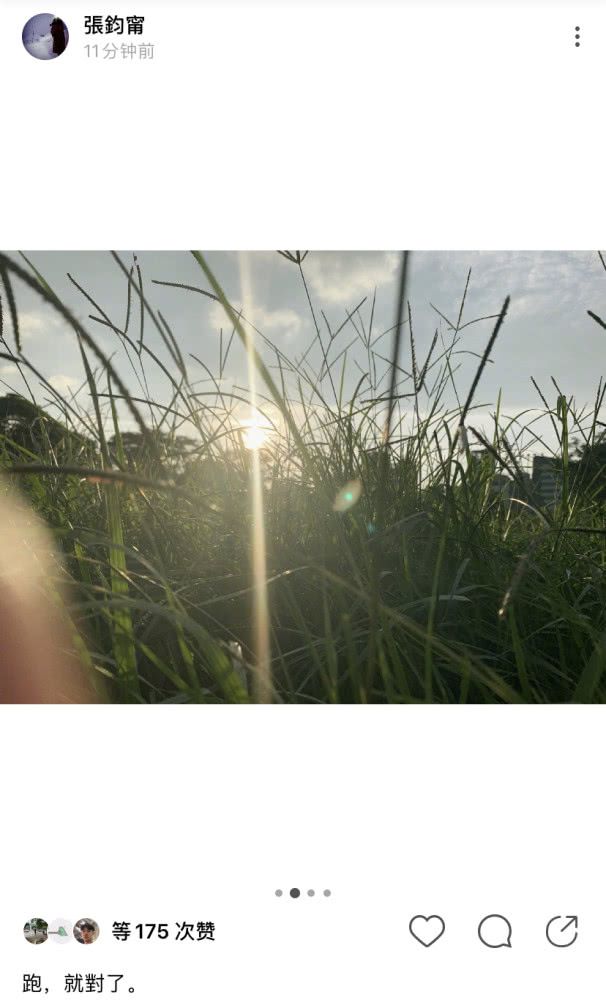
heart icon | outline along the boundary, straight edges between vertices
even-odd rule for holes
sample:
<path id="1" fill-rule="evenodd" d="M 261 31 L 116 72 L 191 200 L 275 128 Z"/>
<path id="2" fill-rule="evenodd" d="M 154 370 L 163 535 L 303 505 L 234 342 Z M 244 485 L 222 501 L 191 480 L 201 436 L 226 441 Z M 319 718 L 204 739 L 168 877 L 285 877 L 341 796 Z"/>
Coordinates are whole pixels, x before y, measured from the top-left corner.
<path id="1" fill-rule="evenodd" d="M 409 924 L 409 928 L 411 935 L 425 947 L 429 947 L 435 943 L 444 933 L 445 929 L 445 922 L 440 916 L 436 915 L 425 916 L 423 915 L 416 915 L 411 920 Z"/>

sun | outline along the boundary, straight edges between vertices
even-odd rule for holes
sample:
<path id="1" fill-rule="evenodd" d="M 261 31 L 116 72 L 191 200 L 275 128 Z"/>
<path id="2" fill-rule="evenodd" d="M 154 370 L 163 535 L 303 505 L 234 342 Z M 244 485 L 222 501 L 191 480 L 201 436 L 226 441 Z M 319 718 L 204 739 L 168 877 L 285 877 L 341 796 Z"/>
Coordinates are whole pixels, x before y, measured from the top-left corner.
<path id="1" fill-rule="evenodd" d="M 242 431 L 243 445 L 250 450 L 258 450 L 267 444 L 269 435 L 270 425 L 260 414 L 252 418 L 240 421 L 240 427 Z"/>

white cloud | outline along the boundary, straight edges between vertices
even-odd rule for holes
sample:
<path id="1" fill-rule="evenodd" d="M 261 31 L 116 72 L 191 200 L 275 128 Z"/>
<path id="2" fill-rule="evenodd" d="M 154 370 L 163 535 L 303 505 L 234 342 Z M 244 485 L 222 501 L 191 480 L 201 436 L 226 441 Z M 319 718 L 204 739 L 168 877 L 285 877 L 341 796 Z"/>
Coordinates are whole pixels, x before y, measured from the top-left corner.
<path id="1" fill-rule="evenodd" d="M 260 305 L 253 304 L 252 312 L 244 315 L 262 334 L 267 336 L 281 334 L 281 338 L 288 340 L 298 336 L 305 323 L 301 315 L 289 308 L 280 308 L 272 310 Z M 209 320 L 212 329 L 231 329 L 231 325 L 226 313 L 220 303 L 213 303 L 209 310 Z M 231 304 L 237 313 L 242 307 L 240 301 L 232 301 Z"/>
<path id="2" fill-rule="evenodd" d="M 427 282 L 436 284 L 436 270 L 439 275 L 442 295 L 451 293 L 456 309 L 460 300 L 468 267 L 472 270 L 465 315 L 469 319 L 473 314 L 498 311 L 507 293 L 511 295 L 510 316 L 540 316 L 546 319 L 560 316 L 563 309 L 575 309 L 591 301 L 601 267 L 596 253 L 590 252 L 559 252 L 548 251 L 526 252 L 462 252 L 450 255 L 430 253 L 413 255 L 413 274 Z"/>
<path id="3" fill-rule="evenodd" d="M 54 339 L 64 334 L 64 326 L 60 317 L 51 313 L 44 313 L 37 311 L 18 312 L 20 338 L 23 344 L 30 342 L 40 342 L 47 336 Z"/>
<path id="4" fill-rule="evenodd" d="M 395 252 L 319 252 L 310 254 L 305 262 L 304 271 L 312 290 L 326 303 L 355 306 L 364 295 L 372 295 L 375 288 L 391 283 L 396 276 L 399 264 L 399 254 Z"/>
<path id="5" fill-rule="evenodd" d="M 57 374 L 49 377 L 48 381 L 52 387 L 62 394 L 68 394 L 77 390 L 82 384 L 82 380 L 83 379 L 64 374 Z"/>

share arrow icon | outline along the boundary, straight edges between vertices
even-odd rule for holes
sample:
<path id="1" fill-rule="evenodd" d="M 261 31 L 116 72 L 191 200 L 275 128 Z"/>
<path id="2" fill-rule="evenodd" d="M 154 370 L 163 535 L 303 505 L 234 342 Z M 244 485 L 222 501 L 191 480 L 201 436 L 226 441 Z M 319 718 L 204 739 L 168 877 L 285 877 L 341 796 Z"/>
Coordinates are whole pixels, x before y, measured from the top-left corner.
<path id="1" fill-rule="evenodd" d="M 578 916 L 572 916 L 555 916 L 547 923 L 546 930 L 546 935 L 550 944 L 556 947 L 561 948 L 569 947 L 575 943 L 578 937 Z"/>

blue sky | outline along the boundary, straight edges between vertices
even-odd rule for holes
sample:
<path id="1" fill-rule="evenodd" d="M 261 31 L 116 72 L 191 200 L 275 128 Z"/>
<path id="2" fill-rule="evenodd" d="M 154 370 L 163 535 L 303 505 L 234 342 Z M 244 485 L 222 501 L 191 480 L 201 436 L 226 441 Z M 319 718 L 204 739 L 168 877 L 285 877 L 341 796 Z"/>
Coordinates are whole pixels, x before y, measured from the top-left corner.
<path id="1" fill-rule="evenodd" d="M 475 399 L 493 408 L 500 388 L 505 412 L 512 413 L 541 405 L 529 379 L 533 375 L 551 402 L 555 398 L 552 375 L 567 395 L 574 395 L 578 405 L 593 401 L 606 354 L 606 333 L 587 314 L 587 308 L 606 318 L 606 273 L 596 252 L 413 252 L 408 289 L 419 361 L 423 361 L 436 329 L 448 340 L 448 327 L 432 306 L 455 323 L 469 268 L 471 277 L 462 323 L 498 313 L 507 294 L 511 296 L 510 311 Z M 310 252 L 303 269 L 318 322 L 325 331 L 325 319 L 335 331 L 364 298 L 356 322 L 368 327 L 375 290 L 374 335 L 389 329 L 394 323 L 399 261 L 398 252 L 347 252 Z M 219 305 L 198 294 L 152 284 L 154 279 L 209 287 L 199 267 L 188 252 L 137 252 L 149 303 L 163 314 L 177 338 L 184 356 L 194 353 L 215 372 L 218 366 L 219 328 L 228 326 Z M 68 279 L 68 273 L 94 298 L 117 326 L 123 326 L 126 308 L 126 281 L 114 259 L 106 252 L 34 252 L 26 254 L 62 299 L 113 358 L 128 384 L 134 387 L 128 365 L 115 336 L 88 319 L 95 311 Z M 252 277 L 254 324 L 289 357 L 300 357 L 316 333 L 298 268 L 273 252 L 248 254 Z M 84 377 L 73 334 L 31 290 L 16 282 L 24 352 L 59 390 L 75 390 Z M 459 354 L 460 369 L 456 376 L 460 394 L 465 396 L 495 320 L 485 320 L 466 327 L 458 348 L 475 354 Z M 204 255 L 230 298 L 238 307 L 242 300 L 239 254 L 218 252 Z M 368 366 L 364 349 L 359 342 L 349 349 L 346 385 L 350 390 Z M 247 383 L 244 350 L 235 343 L 227 372 L 240 385 Z M 168 385 L 163 375 L 149 371 L 150 388 L 158 401 L 168 400 Z M 19 391 L 22 384 L 9 363 L 0 362 L 0 374 L 4 387 Z M 173 368 L 157 332 L 147 323 L 145 342 Z M 357 336 L 348 323 L 335 342 L 335 355 Z M 204 377 L 201 368 L 190 358 L 191 379 Z M 138 313 L 133 311 L 130 334 L 138 337 Z M 391 340 L 388 334 L 377 348 L 387 356 Z M 400 361 L 405 369 L 411 368 L 407 343 Z M 133 253 L 121 252 L 121 259 L 130 267 Z M 319 364 L 319 350 L 313 350 L 309 358 Z"/>

